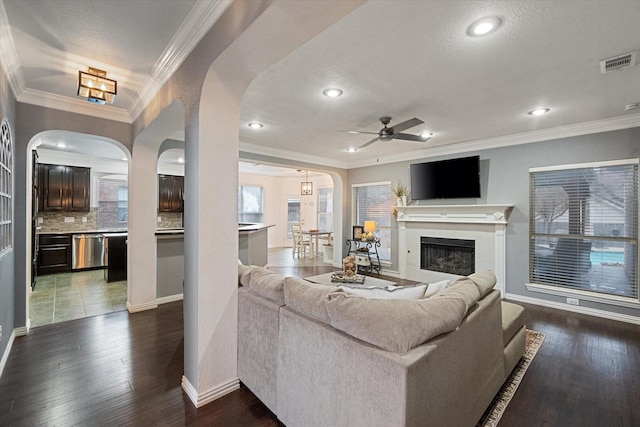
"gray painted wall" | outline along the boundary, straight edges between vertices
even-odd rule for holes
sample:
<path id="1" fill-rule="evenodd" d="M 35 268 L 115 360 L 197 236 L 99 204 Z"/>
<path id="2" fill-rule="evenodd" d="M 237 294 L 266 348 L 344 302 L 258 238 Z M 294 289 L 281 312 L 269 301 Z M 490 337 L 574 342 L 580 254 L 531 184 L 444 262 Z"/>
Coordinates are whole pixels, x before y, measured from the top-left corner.
<path id="1" fill-rule="evenodd" d="M 2 328 L 2 337 L 0 340 L 0 360 L 5 353 L 11 334 L 15 327 L 14 319 L 15 319 L 14 309 L 15 303 L 15 289 L 14 250 L 9 251 L 0 258 L 0 325 Z M 6 76 L 2 68 L 0 66 L 0 120 L 6 120 L 10 128 L 13 144 L 13 150 L 15 153 L 15 105 L 16 101 Z M 17 241 L 25 240 L 16 233 L 14 228 L 14 246 Z M 12 170 L 12 174 L 15 180 L 16 173 L 15 160 Z M 13 196 L 15 201 L 16 192 L 14 184 Z M 15 207 L 14 209 L 14 219 L 15 217 Z"/>
<path id="2" fill-rule="evenodd" d="M 640 128 L 628 129 L 553 140 L 442 157 L 418 158 L 412 161 L 360 168 L 349 170 L 348 177 L 349 195 L 347 203 L 351 204 L 351 185 L 369 182 L 391 181 L 393 185 L 399 180 L 409 186 L 409 164 L 414 163 L 479 154 L 481 161 L 481 175 L 482 195 L 481 199 L 455 199 L 444 201 L 429 202 L 423 201 L 419 204 L 514 204 L 507 230 L 507 264 L 506 293 L 564 303 L 565 298 L 527 291 L 525 285 L 528 281 L 529 193 L 529 168 L 536 167 L 633 158 L 640 157 Z M 581 306 L 640 317 L 640 309 L 624 308 L 581 300 Z M 392 252 L 397 253 L 397 226 L 393 229 Z M 343 233 L 348 233 L 353 219 L 347 216 Z M 397 254 L 392 261 L 397 271 Z M 346 210 L 351 216 L 351 205 Z"/>

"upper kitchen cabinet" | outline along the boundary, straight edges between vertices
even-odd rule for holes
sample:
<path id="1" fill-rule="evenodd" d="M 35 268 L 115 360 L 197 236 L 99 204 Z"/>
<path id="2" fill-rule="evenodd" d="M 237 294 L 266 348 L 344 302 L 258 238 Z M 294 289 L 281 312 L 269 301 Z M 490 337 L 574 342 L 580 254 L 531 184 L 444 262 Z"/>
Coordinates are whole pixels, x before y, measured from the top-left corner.
<path id="1" fill-rule="evenodd" d="M 159 174 L 158 177 L 159 188 L 158 207 L 158 212 L 183 212 L 184 181 L 184 176 L 179 176 Z"/>
<path id="2" fill-rule="evenodd" d="M 90 212 L 90 168 L 82 167 L 47 164 L 38 164 L 38 176 L 39 184 L 38 188 L 39 196 L 39 211 L 59 211 Z"/>

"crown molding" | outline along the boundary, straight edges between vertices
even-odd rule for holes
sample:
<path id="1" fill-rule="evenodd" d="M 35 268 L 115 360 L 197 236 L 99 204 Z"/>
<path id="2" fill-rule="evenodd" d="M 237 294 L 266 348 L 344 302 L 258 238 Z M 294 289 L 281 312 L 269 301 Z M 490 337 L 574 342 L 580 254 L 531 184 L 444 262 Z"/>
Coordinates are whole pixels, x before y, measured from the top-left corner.
<path id="1" fill-rule="evenodd" d="M 0 0 L 0 65 L 3 69 L 16 98 L 25 88 L 25 83 L 15 45 L 3 2 Z"/>
<path id="2" fill-rule="evenodd" d="M 187 16 L 156 63 L 151 73 L 146 79 L 138 91 L 138 95 L 129 107 L 129 115 L 135 118 L 139 116 L 156 95 L 162 87 L 175 72 L 233 1 L 234 0 L 197 0 Z"/>
<path id="3" fill-rule="evenodd" d="M 245 143 L 241 141 L 239 145 L 239 150 L 242 152 L 285 159 L 302 163 L 309 163 L 343 169 L 347 169 L 348 167 L 347 163 L 333 159 L 317 156 L 312 156 L 296 152 L 270 148 L 249 143 Z"/>
<path id="4" fill-rule="evenodd" d="M 377 161 L 373 159 L 349 163 L 348 168 L 364 167 L 413 160 L 417 158 L 423 158 L 459 154 L 466 152 L 475 151 L 519 145 L 563 138 L 631 128 L 640 126 L 640 113 L 628 115 L 552 128 L 497 137 L 459 142 L 436 147 L 429 147 L 386 157 Z"/>
<path id="5" fill-rule="evenodd" d="M 131 117 L 126 110 L 106 105 L 102 105 L 94 104 L 79 98 L 72 98 L 41 91 L 30 89 L 24 89 L 17 97 L 17 101 L 24 103 L 31 104 L 43 107 L 61 110 L 79 114 L 92 116 L 105 119 L 128 123 L 132 123 Z"/>

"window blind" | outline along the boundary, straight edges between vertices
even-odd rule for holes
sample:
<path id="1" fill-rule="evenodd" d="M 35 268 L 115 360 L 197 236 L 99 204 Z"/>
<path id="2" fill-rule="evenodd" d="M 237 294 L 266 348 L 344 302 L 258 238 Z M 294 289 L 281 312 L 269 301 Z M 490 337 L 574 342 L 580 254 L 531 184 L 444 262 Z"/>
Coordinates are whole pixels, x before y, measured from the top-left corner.
<path id="1" fill-rule="evenodd" d="M 256 186 L 238 186 L 238 222 L 250 222 L 259 223 L 263 222 L 263 188 Z"/>
<path id="2" fill-rule="evenodd" d="M 376 221 L 376 236 L 380 238 L 381 246 L 377 249 L 381 260 L 391 260 L 391 205 L 392 196 L 390 183 L 377 183 L 354 187 L 354 208 L 356 225 L 364 226 L 364 221 L 371 220 Z"/>
<path id="3" fill-rule="evenodd" d="M 638 257 L 637 248 L 638 164 L 635 160 L 544 169 L 530 169 L 530 282 L 638 299 Z"/>

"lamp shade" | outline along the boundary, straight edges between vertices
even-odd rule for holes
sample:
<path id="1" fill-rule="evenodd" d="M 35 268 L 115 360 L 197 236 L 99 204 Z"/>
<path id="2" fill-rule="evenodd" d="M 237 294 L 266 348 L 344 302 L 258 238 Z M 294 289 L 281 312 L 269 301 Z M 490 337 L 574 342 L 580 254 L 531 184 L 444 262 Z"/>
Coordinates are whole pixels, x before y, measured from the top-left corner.
<path id="1" fill-rule="evenodd" d="M 368 233 L 371 233 L 375 231 L 376 229 L 376 225 L 375 221 L 365 221 L 364 224 L 364 231 Z"/>

